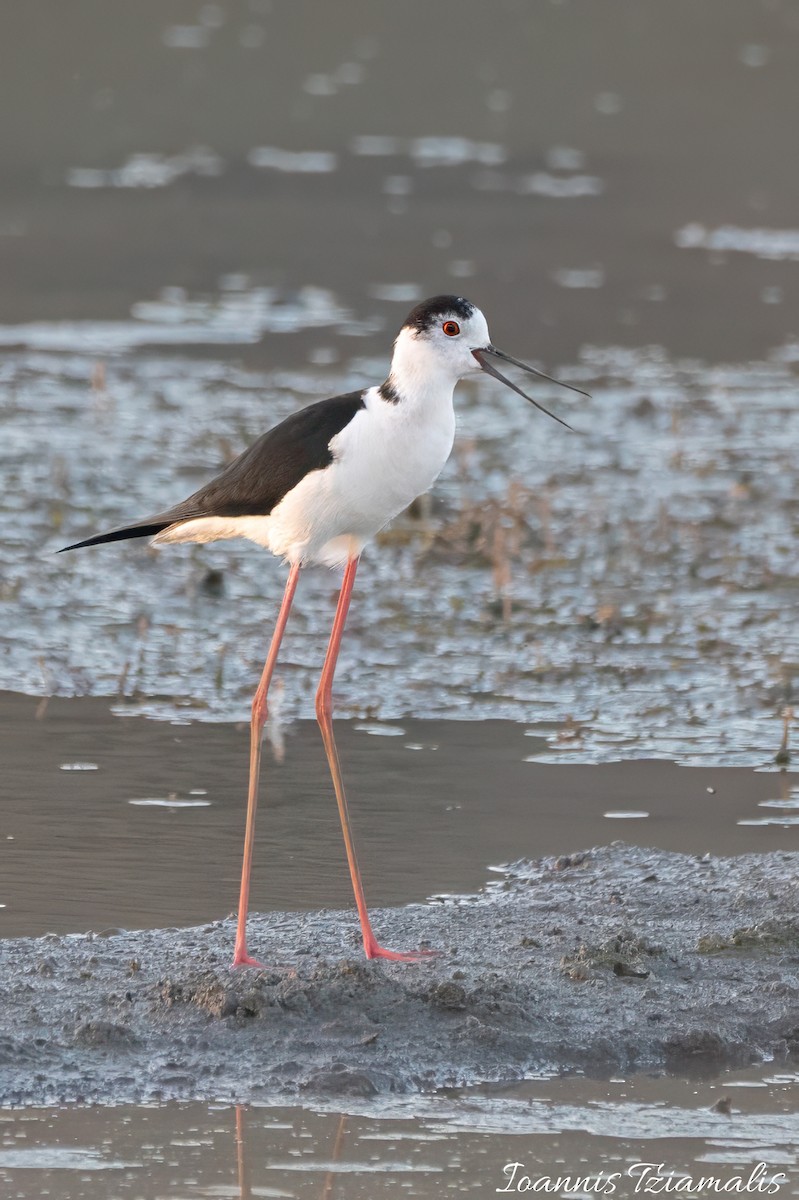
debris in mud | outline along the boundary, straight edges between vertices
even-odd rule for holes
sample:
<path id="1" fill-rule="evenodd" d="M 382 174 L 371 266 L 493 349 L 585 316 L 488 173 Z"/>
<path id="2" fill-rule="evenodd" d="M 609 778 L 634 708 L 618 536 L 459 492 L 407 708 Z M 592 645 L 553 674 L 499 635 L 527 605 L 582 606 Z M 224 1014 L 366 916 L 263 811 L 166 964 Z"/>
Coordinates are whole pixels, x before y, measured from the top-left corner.
<path id="1" fill-rule="evenodd" d="M 784 920 L 767 919 L 756 925 L 734 929 L 728 937 L 715 933 L 700 937 L 697 943 L 697 952 L 711 954 L 730 949 L 783 950 L 793 949 L 799 951 L 799 919 L 790 917 Z"/>
<path id="2" fill-rule="evenodd" d="M 136 1041 L 136 1037 L 129 1028 L 121 1024 L 100 1019 L 92 1019 L 78 1025 L 74 1033 L 74 1045 L 89 1048 L 109 1048 L 133 1045 Z"/>
<path id="3" fill-rule="evenodd" d="M 553 864 L 553 870 L 562 870 L 583 865 L 590 856 L 589 852 L 579 852 L 571 855 L 562 855 L 556 858 Z"/>
<path id="4" fill-rule="evenodd" d="M 648 959 L 664 952 L 662 947 L 637 936 L 628 930 L 624 930 L 597 946 L 581 944 L 575 954 L 563 956 L 560 963 L 561 970 L 572 980 L 583 981 L 596 977 L 597 972 L 609 969 L 615 976 L 645 979 L 650 976 L 650 968 L 647 964 Z"/>
<path id="5" fill-rule="evenodd" d="M 436 985 L 430 992 L 430 1001 L 444 1009 L 448 1009 L 454 1011 L 467 1009 L 467 994 L 465 989 L 460 983 L 452 981 L 446 981 Z"/>
<path id="6" fill-rule="evenodd" d="M 0 942 L 0 1104 L 45 1104 L 75 1100 L 117 1102 L 161 1097 L 251 1100 L 295 1094 L 362 1096 L 513 1079 L 537 1070 L 593 1072 L 642 1069 L 711 1072 L 768 1057 L 799 1056 L 799 926 L 794 911 L 799 854 L 701 858 L 616 844 L 584 854 L 511 865 L 500 888 L 493 882 L 469 903 L 417 905 L 374 913 L 375 923 L 393 944 L 438 946 L 440 955 L 415 965 L 353 958 L 357 922 L 350 913 L 274 914 L 253 917 L 250 937 L 260 953 L 288 967 L 239 971 L 227 967 L 233 939 L 233 919 L 202 927 Z"/>
<path id="7" fill-rule="evenodd" d="M 704 934 L 699 937 L 696 944 L 696 952 L 702 954 L 713 954 L 718 953 L 729 948 L 731 943 L 718 933 L 712 933 L 710 934 Z"/>

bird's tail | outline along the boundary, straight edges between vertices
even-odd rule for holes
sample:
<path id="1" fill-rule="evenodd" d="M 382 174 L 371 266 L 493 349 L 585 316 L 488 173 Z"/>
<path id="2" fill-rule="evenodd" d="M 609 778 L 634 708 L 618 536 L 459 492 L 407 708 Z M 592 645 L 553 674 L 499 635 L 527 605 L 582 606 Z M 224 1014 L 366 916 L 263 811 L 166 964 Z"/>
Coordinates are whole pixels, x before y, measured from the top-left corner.
<path id="1" fill-rule="evenodd" d="M 174 523 L 174 518 L 167 519 L 155 517 L 131 525 L 119 528 L 94 536 L 62 548 L 58 552 L 63 552 L 95 545 L 129 539 L 154 536 Z"/>

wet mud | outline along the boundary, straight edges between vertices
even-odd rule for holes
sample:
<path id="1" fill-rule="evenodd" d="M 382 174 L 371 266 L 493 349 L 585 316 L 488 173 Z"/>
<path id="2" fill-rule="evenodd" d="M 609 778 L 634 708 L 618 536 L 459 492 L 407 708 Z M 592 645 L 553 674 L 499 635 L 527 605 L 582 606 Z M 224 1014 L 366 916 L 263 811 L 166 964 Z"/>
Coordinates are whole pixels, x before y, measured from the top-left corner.
<path id="1" fill-rule="evenodd" d="M 7 1104 L 195 1098 L 260 1101 L 294 1095 L 324 1098 L 418 1092 L 438 1087 L 517 1079 L 535 1071 L 630 1072 L 640 1068 L 707 1074 L 773 1057 L 786 1062 L 799 1055 L 799 933 L 796 854 L 749 855 L 727 859 L 670 854 L 613 844 L 609 847 L 512 866 L 474 897 L 376 912 L 375 929 L 386 944 L 399 949 L 432 948 L 439 954 L 415 965 L 363 961 L 352 913 L 269 914 L 252 919 L 251 950 L 272 964 L 262 971 L 229 969 L 234 924 L 228 921 L 183 930 L 117 931 L 5 941 L 0 949 L 0 1102 Z"/>

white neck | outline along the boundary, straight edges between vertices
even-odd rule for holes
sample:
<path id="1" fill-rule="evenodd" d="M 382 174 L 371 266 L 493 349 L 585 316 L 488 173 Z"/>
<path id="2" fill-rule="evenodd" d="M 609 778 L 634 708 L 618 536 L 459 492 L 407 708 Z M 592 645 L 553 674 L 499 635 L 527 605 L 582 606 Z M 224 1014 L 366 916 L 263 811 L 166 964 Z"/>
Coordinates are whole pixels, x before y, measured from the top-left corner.
<path id="1" fill-rule="evenodd" d="M 403 329 L 396 339 L 388 383 L 395 390 L 400 403 L 406 403 L 411 406 L 421 402 L 429 402 L 430 398 L 451 403 L 455 385 L 459 376 L 454 372 L 450 363 L 442 360 L 440 355 L 426 345 L 424 341 L 413 336 L 410 331 Z"/>

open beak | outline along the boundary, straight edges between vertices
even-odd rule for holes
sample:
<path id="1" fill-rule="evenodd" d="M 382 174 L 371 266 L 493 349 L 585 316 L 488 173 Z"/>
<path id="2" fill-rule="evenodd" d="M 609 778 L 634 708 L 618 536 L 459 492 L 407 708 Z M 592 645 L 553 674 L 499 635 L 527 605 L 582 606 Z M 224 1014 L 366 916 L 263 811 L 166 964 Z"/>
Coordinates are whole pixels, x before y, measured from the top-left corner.
<path id="1" fill-rule="evenodd" d="M 489 356 L 503 360 L 531 374 L 559 385 L 590 399 L 590 395 L 580 389 L 556 379 L 516 359 L 492 346 L 472 350 L 474 357 L 485 372 L 502 382 L 537 408 L 567 428 L 572 429 L 567 423 L 545 408 L 502 374 L 486 357 Z"/>

